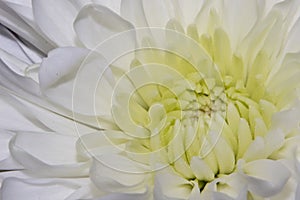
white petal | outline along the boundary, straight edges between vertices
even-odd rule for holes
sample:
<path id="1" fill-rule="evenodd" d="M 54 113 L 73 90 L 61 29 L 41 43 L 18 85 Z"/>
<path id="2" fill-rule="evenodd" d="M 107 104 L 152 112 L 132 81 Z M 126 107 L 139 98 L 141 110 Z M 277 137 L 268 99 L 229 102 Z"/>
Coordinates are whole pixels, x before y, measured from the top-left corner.
<path id="1" fill-rule="evenodd" d="M 110 194 L 106 196 L 100 198 L 94 199 L 97 200 L 151 200 L 151 194 L 148 192 L 144 192 L 146 193 L 138 194 L 130 194 L 116 193 Z"/>
<path id="2" fill-rule="evenodd" d="M 109 154 L 105 155 L 99 156 L 95 158 L 90 172 L 90 176 L 92 180 L 98 188 L 104 191 L 112 193 L 144 193 L 146 190 L 144 183 L 145 179 L 145 174 L 143 174 L 143 170 L 133 161 L 121 156 L 115 155 L 110 155 Z"/>
<path id="3" fill-rule="evenodd" d="M 29 64 L 37 63 L 41 61 L 41 57 L 40 52 L 37 52 L 37 50 L 33 51 L 35 50 L 29 48 L 17 38 L 3 26 L 0 26 L 0 37 L 1 49 L 3 50 L 9 54 L 26 63 Z"/>
<path id="4" fill-rule="evenodd" d="M 136 27 L 147 27 L 148 25 L 143 8 L 143 5 L 141 0 L 122 0 L 121 5 L 121 16 L 132 23 Z"/>
<path id="5" fill-rule="evenodd" d="M 214 192 L 212 196 L 212 199 L 215 200 L 235 200 L 226 194 L 217 192 L 216 192 Z"/>
<path id="6" fill-rule="evenodd" d="M 75 46 L 79 43 L 76 41 L 76 37 L 75 33 L 73 29 L 73 22 L 78 12 L 78 11 L 71 2 L 67 1 L 57 1 L 49 2 L 37 0 L 32 0 L 32 3 L 34 18 L 39 27 L 48 38 L 52 41 L 59 46 Z"/>
<path id="7" fill-rule="evenodd" d="M 93 3 L 97 4 L 102 5 L 112 10 L 118 14 L 120 14 L 121 0 L 109 0 L 111 1 L 103 0 L 92 0 Z"/>
<path id="8" fill-rule="evenodd" d="M 154 0 L 150 1 L 146 0 L 142 0 L 144 12 L 148 23 L 149 27 L 165 27 L 167 23 L 170 19 L 174 17 L 174 12 L 172 17 L 172 15 L 170 15 L 169 11 L 172 12 L 171 9 L 172 9 L 172 5 L 171 1 L 167 0 L 167 1 Z"/>
<path id="9" fill-rule="evenodd" d="M 114 35 L 119 33 L 134 28 L 131 24 L 107 8 L 99 5 L 95 5 L 91 4 L 84 7 L 78 14 L 74 23 L 74 28 L 78 36 L 85 46 L 91 49 L 93 49 L 102 42 Z"/>
<path id="10" fill-rule="evenodd" d="M 71 48 L 60 48 L 50 52 L 48 58 L 44 59 L 40 68 L 39 78 L 40 86 L 45 96 L 53 102 L 71 111 L 86 115 L 94 116 L 97 114 L 110 115 L 110 98 L 112 91 L 113 80 L 105 60 L 99 55 L 88 55 L 89 51 L 82 49 L 69 47 Z M 101 108 L 100 112 L 96 112 L 95 108 Z"/>
<path id="11" fill-rule="evenodd" d="M 231 40 L 233 48 L 236 48 L 239 42 L 244 39 L 244 37 L 248 34 L 255 24 L 257 20 L 258 16 L 258 4 L 256 0 L 249 1 L 245 0 L 242 1 L 236 0 L 232 1 L 224 1 L 224 20 L 226 24 L 225 26 L 228 31 L 231 34 L 227 34 L 231 37 Z"/>
<path id="12" fill-rule="evenodd" d="M 295 199 L 299 199 L 300 197 L 300 183 L 298 183 L 296 192 L 295 197 Z"/>
<path id="13" fill-rule="evenodd" d="M 195 21 L 196 16 L 197 16 L 201 9 L 204 1 L 202 0 L 187 0 L 183 1 L 178 1 L 178 4 L 180 9 L 182 13 L 182 16 L 177 16 L 180 18 L 181 17 L 183 18 L 181 22 L 183 22 L 183 25 L 187 25 L 186 26 L 194 23 Z M 181 19 L 177 19 L 179 20 Z"/>
<path id="14" fill-rule="evenodd" d="M 36 175 L 42 175 L 48 177 L 76 177 L 86 175 L 87 171 L 88 163 L 81 163 L 77 161 L 76 142 L 77 138 L 75 137 L 60 135 L 53 133 L 41 133 L 19 132 L 11 143 L 10 148 L 11 153 L 16 160 L 25 167 L 28 173 L 32 173 Z"/>
<path id="15" fill-rule="evenodd" d="M 193 157 L 190 164 L 192 170 L 196 177 L 200 180 L 205 180 L 209 181 L 213 180 L 215 175 L 214 174 L 212 170 L 210 168 L 205 162 L 205 161 L 200 158 L 196 157 Z"/>
<path id="16" fill-rule="evenodd" d="M 172 174 L 168 172 L 164 171 L 160 172 L 162 173 L 157 173 L 156 178 L 155 176 L 154 191 L 154 199 L 157 200 L 179 200 L 188 199 L 190 195 L 193 188 L 192 184 L 188 181 L 180 176 L 176 174 Z"/>
<path id="17" fill-rule="evenodd" d="M 271 0 L 269 1 L 265 1 L 265 13 L 268 13 L 273 7 L 275 5 L 280 2 L 282 2 L 282 0 Z"/>
<path id="18" fill-rule="evenodd" d="M 20 18 L 15 14 L 13 10 L 9 8 L 1 0 L 0 5 L 0 20 L 1 24 L 2 24 L 10 29 L 35 46 L 43 52 L 45 53 L 49 51 L 49 50 L 53 48 L 53 45 L 47 42 L 41 35 L 38 31 L 33 29 L 32 27 L 27 24 Z"/>
<path id="19" fill-rule="evenodd" d="M 66 136 L 53 133 L 37 133 L 23 132 L 19 132 L 16 136 L 13 146 L 14 145 L 24 150 L 28 153 L 45 162 L 52 165 L 67 164 L 76 163 L 77 159 L 76 158 L 77 154 L 75 146 L 77 139 L 76 137 Z M 52 147 L 55 146 L 55 148 Z"/>
<path id="20" fill-rule="evenodd" d="M 32 0 L 4 0 L 4 2 L 18 14 L 24 21 L 32 27 L 35 27 L 36 23 L 35 25 L 34 19 L 32 7 Z"/>
<path id="21" fill-rule="evenodd" d="M 87 180 L 71 180 L 49 179 L 50 180 L 44 179 L 26 179 L 24 180 L 16 178 L 8 178 L 4 180 L 1 190 L 1 199 L 6 200 L 17 200 L 21 199 L 28 200 L 36 200 L 43 199 L 47 200 L 62 199 L 66 198 L 80 187 L 80 182 L 83 182 Z"/>
<path id="22" fill-rule="evenodd" d="M 62 48 L 56 49 L 50 52 L 47 58 L 44 59 L 40 67 L 39 78 L 40 87 L 45 95 L 57 104 L 61 104 L 67 108 L 71 110 L 72 102 L 73 82 L 76 76 L 78 70 L 85 57 L 88 55 L 88 51 L 84 49 L 74 48 Z"/>
<path id="23" fill-rule="evenodd" d="M 19 75 L 15 73 L 4 63 L 0 60 L 0 65 L 2 65 L 0 68 L 0 85 L 3 87 L 0 87 L 0 93 L 3 93 L 5 97 L 2 98 L 8 98 L 7 102 L 10 102 L 12 105 L 17 107 L 19 112 L 27 118 L 27 121 L 20 120 L 20 127 L 22 124 L 28 124 L 28 118 L 30 122 L 39 127 L 42 127 L 42 129 L 46 130 L 44 125 L 40 126 L 40 124 L 35 122 L 40 120 L 36 118 L 41 117 L 42 124 L 43 123 L 50 119 L 49 124 L 50 127 L 55 129 L 59 128 L 62 130 L 63 125 L 59 126 L 57 122 L 54 122 L 54 119 L 50 117 L 51 115 L 58 119 L 64 117 L 63 121 L 68 121 L 68 127 L 74 128 L 74 121 L 69 120 L 73 118 L 73 114 L 69 111 L 61 109 L 56 105 L 52 105 L 48 102 L 41 98 L 40 91 L 37 83 L 30 78 L 24 77 Z M 9 115 L 8 114 L 7 120 L 17 117 L 17 118 L 21 119 L 25 117 L 19 118 L 15 111 Z M 4 126 L 1 128 L 9 127 L 13 127 L 8 124 L 1 124 Z M 15 126 L 10 130 L 15 130 L 19 126 Z M 42 111 L 34 114 L 32 112 L 36 112 L 37 109 Z M 12 110 L 8 107 L 3 110 L 9 109 Z M 80 129 L 83 128 L 80 124 Z M 19 97 L 13 97 L 17 95 Z M 39 116 L 34 116 L 36 114 Z M 93 122 L 96 124 L 98 122 Z M 28 109 L 32 109 L 31 111 Z"/>
<path id="24" fill-rule="evenodd" d="M 277 159 L 294 159 L 295 150 L 299 145 L 300 141 L 300 137 L 298 136 L 294 136 L 296 137 L 287 138 L 284 142 L 283 146 L 276 152 L 272 155 L 272 158 Z"/>
<path id="25" fill-rule="evenodd" d="M 279 129 L 283 130 L 283 132 L 288 134 L 290 132 L 293 130 L 298 128 L 299 126 L 299 120 L 298 116 L 300 115 L 300 105 L 298 101 L 297 104 L 290 109 L 279 112 L 273 115 L 272 122 L 272 128 L 275 129 Z"/>
<path id="26" fill-rule="evenodd" d="M 24 170 L 14 170 L 12 171 L 4 171 L 0 173 L 0 188 L 1 186 L 3 181 L 7 178 L 14 178 L 27 179 L 31 177 L 27 174 L 22 171 Z"/>
<path id="27" fill-rule="evenodd" d="M 244 165 L 243 170 L 245 174 L 245 177 L 248 182 L 249 187 L 249 191 L 256 195 L 264 197 L 269 197 L 274 195 L 278 193 L 282 190 L 290 176 L 289 170 L 282 164 L 280 162 L 266 159 L 258 160 L 250 162 Z"/>
<path id="28" fill-rule="evenodd" d="M 15 131 L 42 131 L 44 130 L 49 131 L 49 129 L 35 119 L 34 115 L 32 115 L 31 111 L 27 110 L 25 106 L 14 98 L 8 95 L 2 94 L 0 92 L 0 116 L 2 116 L 0 120 L 0 129 L 10 130 Z"/>
<path id="29" fill-rule="evenodd" d="M 299 183 L 294 179 L 296 178 L 291 177 L 288 181 L 286 185 L 285 186 L 282 191 L 281 191 L 276 195 L 270 198 L 270 200 L 283 200 L 281 199 L 290 200 L 295 200 L 299 199 L 299 195 L 298 197 L 300 191 L 299 190 Z"/>
<path id="30" fill-rule="evenodd" d="M 251 161 L 264 158 L 266 157 L 265 154 L 265 143 L 263 138 L 261 137 L 257 137 L 249 146 L 245 153 L 244 154 L 242 158 L 246 160 L 247 161 Z"/>
<path id="31" fill-rule="evenodd" d="M 295 24 L 294 24 L 292 29 L 289 34 L 287 43 L 286 50 L 287 52 L 296 53 L 294 52 L 299 52 L 300 50 L 299 46 L 297 45 L 300 41 L 298 35 L 299 37 L 300 31 L 300 18 L 298 18 L 298 19 Z"/>
<path id="32" fill-rule="evenodd" d="M 198 181 L 194 181 L 193 184 L 194 182 L 193 188 L 190 195 L 189 200 L 199 200 L 201 198 L 200 195 L 200 190 L 199 186 Z"/>
<path id="33" fill-rule="evenodd" d="M 118 131 L 107 130 L 105 131 L 97 132 L 83 135 L 77 142 L 77 148 L 78 152 L 83 158 L 84 159 L 88 159 L 92 156 L 99 156 L 104 154 L 113 153 L 117 153 L 115 154 L 122 152 L 122 150 L 125 150 L 125 144 L 129 139 L 126 135 L 125 133 Z"/>
<path id="34" fill-rule="evenodd" d="M 24 101 L 21 99 L 16 99 L 20 102 L 19 104 L 23 106 L 25 115 L 32 116 L 30 121 L 34 123 L 37 128 L 41 127 L 44 131 L 53 131 L 65 135 L 78 136 L 78 134 L 83 135 L 87 133 L 94 132 L 96 129 L 87 122 L 94 121 L 87 118 L 79 119 L 83 121 L 75 121 L 71 114 L 64 115 L 53 110 L 53 111 L 49 109 L 38 106 L 29 102 Z M 33 131 L 35 130 L 31 128 L 26 130 Z M 21 128 L 18 130 L 27 131 Z M 10 130 L 16 130 L 15 127 Z M 59 111 L 64 112 L 63 109 Z M 22 125 L 20 123 L 20 128 Z M 82 122 L 85 121 L 86 123 Z"/>
<path id="35" fill-rule="evenodd" d="M 0 91 L 1 93 L 5 93 L 9 95 L 15 95 L 32 102 L 36 103 L 40 105 L 42 104 L 44 105 L 47 103 L 43 102 L 42 101 L 39 97 L 40 97 L 40 90 L 37 83 L 30 78 L 24 77 L 17 74 L 12 71 L 4 62 L 0 60 Z"/>
<path id="36" fill-rule="evenodd" d="M 10 170 L 23 169 L 23 165 L 22 167 L 18 162 L 13 159 L 9 151 L 9 143 L 14 136 L 14 134 L 9 132 L 5 131 L 2 130 L 0 133 L 0 170 Z"/>
<path id="37" fill-rule="evenodd" d="M 96 187 L 91 181 L 88 177 L 87 180 L 88 184 L 82 183 L 86 185 L 82 185 L 79 189 L 75 191 L 64 200 L 70 200 L 87 199 L 94 199 L 104 195 L 106 194 L 104 193 L 97 188 Z"/>
<path id="38" fill-rule="evenodd" d="M 221 174 L 224 173 L 231 173 L 234 168 L 235 162 L 235 156 L 232 148 L 224 138 L 224 136 L 220 135 L 219 136 L 217 132 L 211 131 L 209 134 L 210 137 L 211 135 L 211 144 L 214 145 L 212 149 L 216 156 L 219 168 Z"/>

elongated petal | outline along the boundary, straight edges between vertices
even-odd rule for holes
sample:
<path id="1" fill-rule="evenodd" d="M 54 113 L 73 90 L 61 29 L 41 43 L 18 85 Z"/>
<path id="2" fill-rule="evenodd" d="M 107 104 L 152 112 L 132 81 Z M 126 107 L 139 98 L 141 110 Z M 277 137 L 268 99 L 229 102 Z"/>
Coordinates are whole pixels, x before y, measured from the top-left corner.
<path id="1" fill-rule="evenodd" d="M 17 15 L 21 17 L 24 21 L 32 27 L 34 28 L 36 26 L 36 22 L 35 24 L 34 19 L 32 7 L 32 0 L 4 0 L 5 4 L 15 11 Z"/>
<path id="2" fill-rule="evenodd" d="M 171 1 L 167 0 L 168 1 L 163 1 L 155 0 L 151 1 L 143 0 L 142 3 L 143 3 L 143 7 L 146 19 L 149 26 L 150 27 L 165 27 L 167 23 L 170 19 L 174 17 L 174 12 L 173 14 L 172 12 L 173 16 L 170 16 L 169 10 L 170 12 L 172 8 L 172 4 Z"/>
<path id="3" fill-rule="evenodd" d="M 259 16 L 258 13 L 258 4 L 256 0 L 250 1 L 245 0 L 243 1 L 224 1 L 224 12 L 226 27 L 228 30 L 230 36 L 233 43 L 233 47 L 236 48 L 238 43 L 245 38 L 246 35 L 248 34 L 255 24 Z"/>
<path id="4" fill-rule="evenodd" d="M 269 197 L 274 195 L 280 192 L 286 183 L 290 176 L 290 173 L 288 169 L 283 165 L 279 162 L 265 159 L 261 160 L 257 160 L 246 164 L 243 168 L 245 174 L 245 178 L 247 179 L 249 186 L 249 190 L 253 193 L 260 196 L 265 197 Z M 276 174 L 276 176 L 273 175 Z"/>
<path id="5" fill-rule="evenodd" d="M 80 12 L 77 16 L 74 23 L 74 27 L 78 36 L 85 46 L 91 49 L 93 49 L 102 42 L 114 35 L 126 30 L 133 29 L 133 26 L 128 22 L 107 8 L 99 5 L 86 5 Z"/>
<path id="6" fill-rule="evenodd" d="M 185 179 L 178 175 L 174 174 L 172 174 L 169 172 L 163 171 L 165 172 L 160 173 L 155 177 L 154 194 L 154 199 L 157 200 L 161 200 L 159 199 L 166 200 L 179 200 L 188 199 L 192 190 L 192 184 L 190 183 Z"/>
<path id="7" fill-rule="evenodd" d="M 69 47 L 71 48 L 62 48 L 54 50 L 49 54 L 48 58 L 43 60 L 39 75 L 40 86 L 43 93 L 49 100 L 71 111 L 81 114 L 92 116 L 99 114 L 100 115 L 110 115 L 110 111 L 109 109 L 111 93 L 112 93 L 113 80 L 110 74 L 110 70 L 107 67 L 106 61 L 99 54 L 89 55 L 89 51 L 82 49 Z M 95 109 L 101 108 L 98 113 Z M 107 95 L 102 95 L 103 92 Z M 95 121 L 94 124 L 98 124 Z"/>
<path id="8" fill-rule="evenodd" d="M 44 39 L 39 32 L 35 30 L 21 19 L 21 18 L 14 13 L 12 9 L 8 8 L 1 0 L 0 5 L 0 20 L 1 24 L 2 24 L 21 36 L 23 38 L 34 45 L 35 46 L 43 52 L 45 53 L 54 48 L 54 46 Z"/>
<path id="9" fill-rule="evenodd" d="M 56 199 L 64 199 L 66 198 L 75 191 L 81 187 L 80 181 L 82 181 L 82 185 L 86 180 L 82 179 L 83 180 L 71 180 L 49 179 L 51 180 L 43 179 L 25 179 L 25 180 L 17 178 L 7 178 L 3 183 L 1 190 L 1 199 L 5 200 L 8 199 L 13 200 L 17 200 L 21 199 L 28 200 L 49 199 L 47 200 Z"/>
<path id="10" fill-rule="evenodd" d="M 116 193 L 144 193 L 146 190 L 144 183 L 145 179 L 145 174 L 143 174 L 143 170 L 136 165 L 135 162 L 128 159 L 124 157 L 116 155 L 112 155 L 106 154 L 107 155 L 97 156 L 93 163 L 90 174 L 91 178 L 97 187 L 102 190 L 107 192 Z"/>
<path id="11" fill-rule="evenodd" d="M 57 45 L 60 46 L 76 46 L 77 42 L 75 33 L 73 29 L 73 22 L 78 12 L 76 8 L 68 1 L 62 1 L 48 2 L 36 0 L 32 0 L 33 12 L 35 20 L 39 27 L 47 37 Z"/>
<path id="12" fill-rule="evenodd" d="M 143 6 L 142 1 L 138 0 L 122 0 L 121 5 L 121 16 L 132 23 L 136 27 L 147 27 L 148 25 L 143 8 Z"/>
<path id="13" fill-rule="evenodd" d="M 9 143 L 12 139 L 14 137 L 14 133 L 11 133 L 7 131 L 3 131 L 3 129 L 0 133 L 0 170 L 14 170 L 23 169 L 23 166 L 21 165 L 14 159 L 13 158 L 9 151 Z"/>
<path id="14" fill-rule="evenodd" d="M 29 64 L 37 63 L 41 61 L 41 53 L 36 51 L 37 50 L 33 47 L 27 47 L 22 41 L 12 34 L 9 30 L 2 26 L 0 26 L 0 35 L 1 49 L 9 54 L 26 63 Z"/>
<path id="15" fill-rule="evenodd" d="M 23 165 L 28 172 L 47 177 L 76 177 L 86 175 L 87 171 L 88 163 L 79 163 L 76 158 L 77 154 L 75 144 L 76 146 L 76 137 L 59 135 L 54 133 L 39 133 L 21 132 L 16 135 L 14 139 L 10 145 L 10 151 L 13 156 L 19 163 Z M 52 147 L 56 147 L 55 149 Z"/>

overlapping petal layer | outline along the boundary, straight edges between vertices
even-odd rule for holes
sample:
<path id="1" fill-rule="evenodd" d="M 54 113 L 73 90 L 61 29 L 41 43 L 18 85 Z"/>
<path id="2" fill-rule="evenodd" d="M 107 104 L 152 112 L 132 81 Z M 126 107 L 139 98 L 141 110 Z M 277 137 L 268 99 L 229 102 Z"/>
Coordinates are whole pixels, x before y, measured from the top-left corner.
<path id="1" fill-rule="evenodd" d="M 299 177 L 300 171 L 298 155 L 299 131 L 299 58 L 299 1 L 223 1 L 219 0 L 205 1 L 145 1 L 126 0 L 118 1 L 61 1 L 57 2 L 6 0 L 0 3 L 0 22 L 9 29 L 1 28 L 0 40 L 5 44 L 0 51 L 0 88 L 1 106 L 0 135 L 1 151 L 0 155 L 1 199 L 39 199 L 128 199 L 296 199 L 299 195 Z"/>

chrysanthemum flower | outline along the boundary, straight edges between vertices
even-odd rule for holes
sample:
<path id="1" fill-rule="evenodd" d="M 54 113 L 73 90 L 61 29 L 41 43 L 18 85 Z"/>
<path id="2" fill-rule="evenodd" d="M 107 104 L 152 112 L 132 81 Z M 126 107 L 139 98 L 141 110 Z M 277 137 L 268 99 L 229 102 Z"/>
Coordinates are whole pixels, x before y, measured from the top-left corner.
<path id="1" fill-rule="evenodd" d="M 152 0 L 92 1 L 74 0 L 54 1 L 30 0 L 26 1 L 4 0 L 0 3 L 1 42 L 0 93 L 1 100 L 0 141 L 1 199 L 97 199 L 101 200 L 126 199 L 188 199 L 192 200 L 263 199 L 300 199 L 300 168 L 298 144 L 300 140 L 299 124 L 300 108 L 298 99 L 300 60 L 299 53 L 300 17 L 300 2 L 296 0 L 271 1 L 257 0 L 206 0 L 164 1 Z"/>

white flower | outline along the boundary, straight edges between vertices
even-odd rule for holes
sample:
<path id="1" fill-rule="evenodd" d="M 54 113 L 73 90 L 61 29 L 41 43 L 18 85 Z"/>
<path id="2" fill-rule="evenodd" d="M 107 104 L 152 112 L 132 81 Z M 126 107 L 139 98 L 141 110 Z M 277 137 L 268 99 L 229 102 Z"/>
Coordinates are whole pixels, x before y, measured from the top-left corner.
<path id="1" fill-rule="evenodd" d="M 272 1 L 187 0 L 183 1 L 135 0 L 109 1 L 80 1 L 5 0 L 0 3 L 1 43 L 5 44 L 0 49 L 1 64 L 0 73 L 1 151 L 0 155 L 1 199 L 8 199 L 166 199 L 299 199 L 300 163 L 298 154 L 300 106 L 298 102 L 299 76 L 299 8 L 300 2 L 296 0 Z"/>

